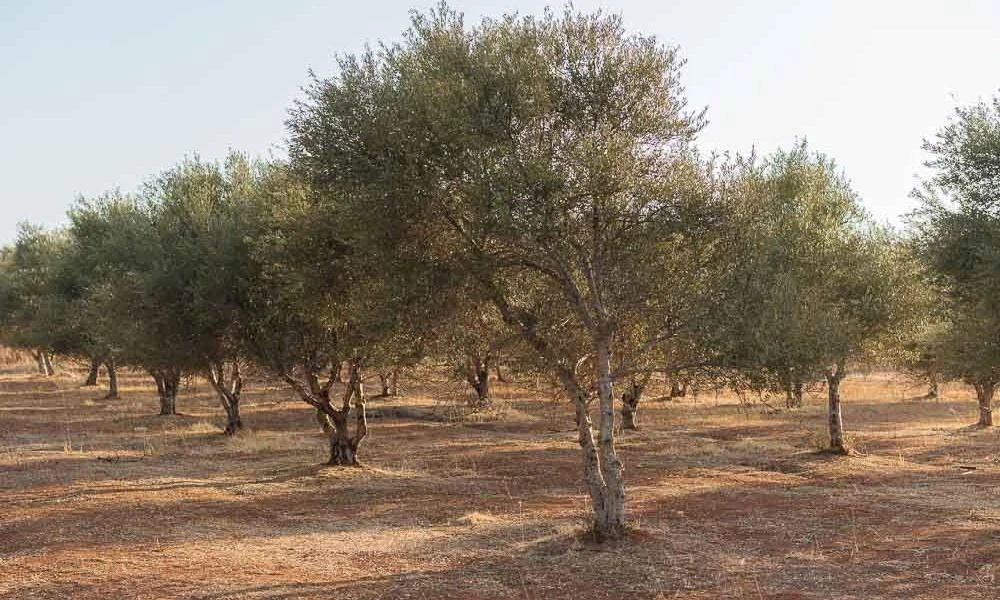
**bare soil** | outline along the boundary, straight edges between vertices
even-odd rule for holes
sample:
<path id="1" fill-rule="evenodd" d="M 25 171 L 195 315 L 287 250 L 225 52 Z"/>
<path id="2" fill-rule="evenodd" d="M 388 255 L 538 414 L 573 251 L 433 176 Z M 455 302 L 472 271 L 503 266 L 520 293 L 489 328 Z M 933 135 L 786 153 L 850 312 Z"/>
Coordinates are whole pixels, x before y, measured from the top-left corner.
<path id="1" fill-rule="evenodd" d="M 362 449 L 363 468 L 326 468 L 325 443 L 311 410 L 279 386 L 257 382 L 248 390 L 243 421 L 253 430 L 232 440 L 221 435 L 224 414 L 206 384 L 190 383 L 178 399 L 180 417 L 159 417 L 152 383 L 138 373 L 123 376 L 121 400 L 103 400 L 101 388 L 81 388 L 82 373 L 64 373 L 49 379 L 6 368 L 0 376 L 0 598 L 415 599 L 745 598 L 750 599 L 999 598 L 1000 586 L 1000 434 L 967 426 L 977 420 L 974 398 L 961 387 L 946 387 L 940 402 L 914 399 L 920 392 L 891 375 L 856 376 L 843 384 L 845 423 L 856 452 L 847 458 L 823 454 L 824 400 L 814 393 L 802 409 L 773 412 L 717 393 L 641 405 L 640 431 L 624 433 L 619 447 L 626 466 L 631 534 L 625 543 L 596 547 L 583 537 L 587 508 L 570 406 L 526 386 L 496 384 L 501 410 L 488 418 L 464 416 L 451 402 L 454 386 L 413 381 L 402 399 L 371 399 L 371 434 Z"/>

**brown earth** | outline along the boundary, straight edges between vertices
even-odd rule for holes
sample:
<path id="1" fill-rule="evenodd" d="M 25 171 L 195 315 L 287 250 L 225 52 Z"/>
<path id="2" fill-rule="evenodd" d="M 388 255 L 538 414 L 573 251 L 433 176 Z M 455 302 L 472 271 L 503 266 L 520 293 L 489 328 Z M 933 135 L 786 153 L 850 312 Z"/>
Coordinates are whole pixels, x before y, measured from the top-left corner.
<path id="1" fill-rule="evenodd" d="M 631 533 L 625 543 L 596 548 L 581 536 L 587 509 L 570 407 L 527 386 L 498 385 L 502 419 L 456 419 L 455 386 L 412 381 L 404 399 L 371 399 L 371 433 L 362 450 L 363 468 L 325 468 L 325 444 L 311 411 L 284 389 L 258 383 L 249 390 L 243 418 L 253 431 L 232 440 L 221 436 L 222 412 L 205 384 L 189 385 L 178 400 L 183 416 L 157 417 L 153 389 L 139 373 L 123 377 L 123 400 L 103 401 L 101 389 L 79 387 L 80 372 L 46 378 L 5 370 L 0 377 L 0 598 L 201 598 L 214 600 L 297 598 L 527 599 L 656 598 L 838 599 L 1000 598 L 1000 438 L 996 431 L 967 428 L 976 418 L 975 404 L 966 390 L 947 386 L 942 401 L 915 401 L 917 392 L 892 376 L 855 377 L 844 384 L 845 421 L 857 453 L 847 458 L 816 453 L 823 440 L 823 398 L 813 394 L 802 410 L 771 412 L 713 392 L 678 402 L 647 402 L 640 412 L 642 431 L 624 434 L 619 447 L 626 465 Z"/>

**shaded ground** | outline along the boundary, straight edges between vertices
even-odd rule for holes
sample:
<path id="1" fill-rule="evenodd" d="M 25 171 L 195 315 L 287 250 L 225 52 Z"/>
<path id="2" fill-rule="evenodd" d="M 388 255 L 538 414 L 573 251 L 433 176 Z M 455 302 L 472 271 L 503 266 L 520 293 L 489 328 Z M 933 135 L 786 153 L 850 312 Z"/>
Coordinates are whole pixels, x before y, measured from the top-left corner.
<path id="1" fill-rule="evenodd" d="M 504 420 L 450 421 L 456 409 L 438 400 L 455 389 L 425 381 L 413 385 L 404 399 L 370 401 L 377 412 L 359 469 L 325 469 L 325 446 L 310 410 L 279 387 L 251 386 L 244 417 L 254 432 L 231 441 L 221 437 L 221 411 L 205 385 L 187 389 L 179 400 L 182 417 L 157 418 L 153 391 L 141 375 L 124 377 L 123 400 L 103 401 L 99 390 L 78 387 L 78 373 L 47 379 L 9 372 L 0 376 L 0 598 L 254 598 L 519 598 L 530 599 L 649 598 L 858 599 L 881 598 L 1000 598 L 1000 441 L 996 432 L 964 428 L 976 418 L 975 404 L 964 390 L 947 389 L 942 402 L 910 400 L 915 393 L 887 377 L 856 378 L 845 383 L 845 419 L 859 454 L 843 459 L 814 453 L 823 438 L 823 402 L 814 396 L 803 410 L 766 413 L 716 394 L 643 406 L 640 432 L 625 435 L 620 447 L 626 464 L 633 532 L 626 544 L 597 549 L 580 540 L 586 505 L 569 406 L 515 386 L 499 386 Z"/>

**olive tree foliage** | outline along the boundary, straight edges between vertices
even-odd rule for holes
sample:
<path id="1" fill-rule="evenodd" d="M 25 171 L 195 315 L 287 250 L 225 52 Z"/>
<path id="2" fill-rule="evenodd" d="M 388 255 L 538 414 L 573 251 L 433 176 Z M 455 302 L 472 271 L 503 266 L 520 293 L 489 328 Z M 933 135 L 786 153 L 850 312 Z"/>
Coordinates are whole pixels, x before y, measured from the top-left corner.
<path id="1" fill-rule="evenodd" d="M 65 237 L 57 232 L 47 232 L 40 228 L 26 224 L 20 224 L 14 245 L 3 248 L 0 252 L 0 337 L 6 345 L 30 350 L 38 364 L 39 372 L 45 375 L 53 375 L 51 353 L 66 346 L 68 334 L 61 325 L 65 314 L 59 301 L 54 295 L 52 279 L 65 245 Z"/>
<path id="2" fill-rule="evenodd" d="M 648 355 L 672 339 L 675 324 L 662 313 L 659 300 L 672 292 L 671 283 L 658 276 L 660 266 L 673 260 L 676 245 L 697 236 L 711 188 L 689 145 L 704 123 L 702 114 L 689 112 L 678 76 L 683 63 L 674 49 L 626 31 L 617 16 L 547 13 L 539 18 L 510 16 L 471 27 L 443 4 L 427 15 L 415 15 L 402 43 L 341 58 L 336 77 L 314 80 L 289 120 L 291 159 L 321 193 L 340 194 L 350 211 L 366 214 L 369 232 L 392 230 L 422 259 L 445 268 L 479 292 L 532 353 L 535 361 L 560 383 L 575 408 L 582 459 L 598 539 L 619 538 L 625 534 L 625 489 L 622 463 L 615 445 L 615 384 L 649 369 Z"/>
<path id="3" fill-rule="evenodd" d="M 272 170 L 260 185 L 260 201 L 266 208 L 267 231 L 254 242 L 252 257 L 260 267 L 259 279 L 242 310 L 240 338 L 251 359 L 285 381 L 304 402 L 316 409 L 316 416 L 329 440 L 330 465 L 359 465 L 360 446 L 368 434 L 365 382 L 369 369 L 406 366 L 419 359 L 429 325 L 435 322 L 424 313 L 438 305 L 436 275 L 401 256 L 392 255 L 391 230 L 367 237 L 358 235 L 368 227 L 364 213 L 347 213 L 343 195 L 317 193 L 292 170 L 283 165 Z M 399 270 L 389 275 L 388 265 L 395 260 Z M 341 364 L 347 364 L 347 374 L 341 374 Z"/>
<path id="4" fill-rule="evenodd" d="M 242 382 L 240 363 L 246 359 L 239 346 L 238 323 L 239 311 L 256 280 L 256 263 L 251 258 L 251 243 L 264 225 L 256 199 L 255 185 L 263 167 L 233 153 L 223 165 L 188 159 L 147 183 L 137 196 L 110 194 L 91 200 L 83 200 L 70 212 L 71 226 L 69 231 L 80 258 L 80 270 L 89 274 L 86 298 L 94 335 L 120 362 L 145 369 L 154 377 L 160 399 L 160 414 L 174 414 L 182 374 L 205 374 L 226 410 L 226 434 L 233 434 L 242 428 L 239 405 Z"/>
<path id="5" fill-rule="evenodd" d="M 911 216 L 913 242 L 927 268 L 931 285 L 941 290 L 945 326 L 937 340 L 937 350 L 946 376 L 967 382 L 976 389 L 980 410 L 979 425 L 992 425 L 991 406 L 1000 368 L 1000 348 L 997 343 L 1000 326 L 1000 206 L 1000 101 L 999 97 L 973 106 L 957 108 L 953 117 L 933 139 L 925 141 L 923 147 L 932 157 L 926 164 L 934 172 L 914 194 L 922 206 Z"/>
<path id="6" fill-rule="evenodd" d="M 827 384 L 830 449 L 845 453 L 839 388 L 850 364 L 890 358 L 898 349 L 914 315 L 909 292 L 917 272 L 906 258 L 905 248 L 890 231 L 869 222 L 848 182 L 824 156 L 809 151 L 803 141 L 788 151 L 780 151 L 762 161 L 741 158 L 732 166 L 725 193 L 727 208 L 719 250 L 722 278 L 715 312 L 719 324 L 713 344 L 719 364 L 728 369 L 738 384 L 760 391 L 783 391 L 789 408 L 800 405 L 803 386 L 822 380 Z"/>

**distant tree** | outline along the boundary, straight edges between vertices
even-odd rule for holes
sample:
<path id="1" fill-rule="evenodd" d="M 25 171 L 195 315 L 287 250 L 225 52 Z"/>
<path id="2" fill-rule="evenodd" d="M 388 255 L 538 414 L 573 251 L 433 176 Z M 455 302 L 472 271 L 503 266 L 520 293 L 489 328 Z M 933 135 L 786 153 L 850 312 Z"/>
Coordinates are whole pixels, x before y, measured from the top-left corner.
<path id="1" fill-rule="evenodd" d="M 914 194 L 922 205 L 912 216 L 912 232 L 916 248 L 927 266 L 932 284 L 942 291 L 945 306 L 943 331 L 937 337 L 937 349 L 944 374 L 971 384 L 976 390 L 980 412 L 979 425 L 992 425 L 991 404 L 999 373 L 998 334 L 1000 330 L 1000 97 L 990 101 L 956 109 L 954 117 L 933 139 L 925 141 L 923 147 L 932 157 L 926 164 L 934 172 Z"/>
<path id="2" fill-rule="evenodd" d="M 18 236 L 13 246 L 4 248 L 0 254 L 0 337 L 6 345 L 23 348 L 31 351 L 37 363 L 39 372 L 44 375 L 54 375 L 51 354 L 64 343 L 67 333 L 63 325 L 62 305 L 54 294 L 53 275 L 65 246 L 65 237 L 59 232 L 47 232 L 40 228 L 22 223 L 18 230 Z"/>
<path id="3" fill-rule="evenodd" d="M 824 156 L 810 152 L 804 142 L 785 152 L 779 152 L 759 163 L 754 159 L 738 161 L 726 193 L 729 206 L 719 251 L 723 284 L 716 310 L 719 325 L 715 345 L 719 352 L 718 363 L 739 375 L 739 384 L 758 390 L 785 391 L 788 407 L 800 406 L 803 386 L 816 381 L 825 381 L 827 387 L 830 449 L 845 453 L 840 386 L 851 363 L 884 359 L 898 351 L 903 333 L 915 315 L 908 295 L 916 272 L 903 247 L 890 232 L 867 221 L 857 197 L 846 180 Z"/>
<path id="4" fill-rule="evenodd" d="M 96 346 L 103 347 L 118 361 L 146 369 L 156 381 L 162 415 L 176 414 L 176 398 L 183 373 L 204 374 L 217 394 L 226 414 L 225 434 L 232 435 L 244 427 L 240 413 L 242 378 L 240 364 L 245 358 L 239 343 L 237 317 L 257 279 L 258 263 L 252 259 L 251 241 L 261 234 L 262 223 L 255 185 L 263 167 L 237 154 L 231 154 L 223 165 L 188 159 L 147 183 L 139 195 L 131 197 L 113 194 L 80 203 L 71 213 L 70 233 L 80 258 L 76 269 L 88 282 L 81 302 Z"/>
<path id="5" fill-rule="evenodd" d="M 341 59 L 337 77 L 315 81 L 290 118 L 292 160 L 320 193 L 339 194 L 369 221 L 367 232 L 395 231 L 418 255 L 473 282 L 504 322 L 530 348 L 537 364 L 558 380 L 573 403 L 597 539 L 616 539 L 625 534 L 625 492 L 622 463 L 615 446 L 615 384 L 651 369 L 646 356 L 674 338 L 675 324 L 660 313 L 659 300 L 669 294 L 674 283 L 656 275 L 678 245 L 699 238 L 704 205 L 711 197 L 704 170 L 687 146 L 704 123 L 700 113 L 688 113 L 678 78 L 682 60 L 652 39 L 627 33 L 618 17 L 574 13 L 483 21 L 477 28 L 467 28 L 460 17 L 443 5 L 428 15 L 416 15 L 403 43 Z M 590 410 L 598 405 L 596 436 Z"/>

